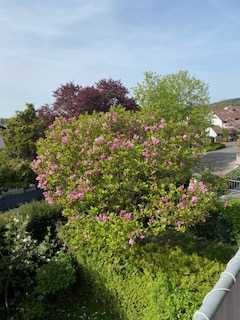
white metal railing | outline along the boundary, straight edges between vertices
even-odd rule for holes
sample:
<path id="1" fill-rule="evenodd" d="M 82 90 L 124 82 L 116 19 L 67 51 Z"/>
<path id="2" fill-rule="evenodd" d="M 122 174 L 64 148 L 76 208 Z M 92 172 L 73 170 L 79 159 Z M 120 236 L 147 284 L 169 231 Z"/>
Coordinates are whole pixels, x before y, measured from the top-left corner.
<path id="1" fill-rule="evenodd" d="M 228 186 L 229 190 L 233 190 L 240 191 L 240 181 L 238 180 L 228 180 Z"/>

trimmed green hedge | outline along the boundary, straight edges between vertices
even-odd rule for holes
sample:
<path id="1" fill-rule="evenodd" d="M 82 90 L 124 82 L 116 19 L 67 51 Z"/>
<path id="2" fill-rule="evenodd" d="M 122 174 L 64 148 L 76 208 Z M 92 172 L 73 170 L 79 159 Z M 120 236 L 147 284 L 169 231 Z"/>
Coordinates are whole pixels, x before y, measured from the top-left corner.
<path id="1" fill-rule="evenodd" d="M 174 233 L 165 234 L 161 237 L 151 240 L 155 242 L 146 243 L 133 250 L 131 256 L 120 256 L 117 263 L 116 256 L 109 262 L 109 252 L 100 251 L 96 244 L 95 248 L 81 246 L 82 226 L 80 222 L 67 224 L 62 228 L 61 236 L 78 262 L 83 278 L 81 282 L 89 291 L 87 295 L 106 306 L 115 313 L 115 319 L 131 320 L 136 319 L 148 320 L 152 319 L 161 320 L 170 320 L 175 319 L 190 320 L 194 312 L 200 305 L 204 296 L 212 287 L 225 267 L 225 263 L 229 260 L 234 253 L 234 248 L 225 244 L 219 244 L 204 240 L 195 239 L 192 234 L 181 235 Z"/>
<path id="2" fill-rule="evenodd" d="M 222 149 L 226 147 L 225 144 L 219 143 L 213 143 L 209 144 L 206 148 L 206 150 L 207 152 L 214 151 Z"/>

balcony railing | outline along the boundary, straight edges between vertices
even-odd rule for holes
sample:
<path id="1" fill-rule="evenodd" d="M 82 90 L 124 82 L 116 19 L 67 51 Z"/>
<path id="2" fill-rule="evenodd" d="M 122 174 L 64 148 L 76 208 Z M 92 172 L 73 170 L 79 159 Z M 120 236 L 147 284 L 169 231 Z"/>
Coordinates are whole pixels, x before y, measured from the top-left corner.
<path id="1" fill-rule="evenodd" d="M 236 180 L 229 180 L 228 182 L 228 186 L 229 190 L 234 191 L 240 191 L 240 181 Z"/>
<path id="2" fill-rule="evenodd" d="M 240 249 L 233 258 L 228 263 L 225 271 L 221 275 L 219 280 L 214 287 L 206 296 L 203 301 L 201 308 L 197 311 L 193 317 L 193 320 L 240 320 Z"/>

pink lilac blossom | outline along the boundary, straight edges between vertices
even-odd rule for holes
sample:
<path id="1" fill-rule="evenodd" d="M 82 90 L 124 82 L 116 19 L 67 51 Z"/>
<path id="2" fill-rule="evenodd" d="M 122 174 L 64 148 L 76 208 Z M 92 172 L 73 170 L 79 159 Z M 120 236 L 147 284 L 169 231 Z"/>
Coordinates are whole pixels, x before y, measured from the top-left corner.
<path id="1" fill-rule="evenodd" d="M 123 146 L 126 150 L 130 149 L 134 147 L 134 144 L 132 142 L 128 141 L 124 143 Z"/>
<path id="2" fill-rule="evenodd" d="M 72 191 L 69 195 L 69 199 L 74 201 L 78 200 L 82 200 L 84 198 L 85 192 L 83 191 Z"/>
<path id="3" fill-rule="evenodd" d="M 105 222 L 109 220 L 109 217 L 107 215 L 103 214 L 100 214 L 96 216 L 96 220 L 101 222 Z"/>
<path id="4" fill-rule="evenodd" d="M 160 123 L 158 125 L 158 129 L 160 129 L 164 128 L 166 124 L 164 119 L 161 119 Z"/>
<path id="5" fill-rule="evenodd" d="M 180 185 L 182 186 L 179 186 L 178 190 L 179 188 L 179 191 L 183 191 L 185 189 L 184 185 Z"/>
<path id="6" fill-rule="evenodd" d="M 186 209 L 187 207 L 187 203 L 185 199 L 181 199 L 183 200 L 180 202 L 179 201 L 178 208 L 181 209 Z"/>
<path id="7" fill-rule="evenodd" d="M 45 174 L 41 174 L 43 175 L 39 175 L 36 179 L 38 182 L 38 187 L 41 189 L 46 190 L 47 188 L 47 175 Z"/>
<path id="8" fill-rule="evenodd" d="M 92 170 L 87 170 L 85 173 L 85 174 L 87 177 L 91 177 L 94 173 L 94 171 Z"/>
<path id="9" fill-rule="evenodd" d="M 175 224 L 177 228 L 180 228 L 183 224 L 184 226 L 184 222 L 180 220 L 178 220 L 178 222 L 177 220 Z"/>
<path id="10" fill-rule="evenodd" d="M 103 145 L 105 142 L 105 140 L 103 136 L 100 136 L 95 139 L 95 143 L 98 145 Z"/>
<path id="11" fill-rule="evenodd" d="M 155 223 L 156 221 L 157 220 L 153 217 L 150 217 L 149 222 L 148 220 L 148 225 L 151 225 Z"/>
<path id="12" fill-rule="evenodd" d="M 167 204 L 169 201 L 167 197 L 165 196 L 161 198 L 161 202 L 164 204 Z"/>
<path id="13" fill-rule="evenodd" d="M 141 240 L 145 239 L 145 236 L 142 232 L 141 234 L 140 232 L 139 237 Z"/>
<path id="14" fill-rule="evenodd" d="M 157 138 L 153 136 L 152 138 L 151 136 L 151 141 L 153 145 L 158 145 L 160 142 L 161 141 Z"/>
<path id="15" fill-rule="evenodd" d="M 208 190 L 207 186 L 203 183 L 205 182 L 200 181 L 199 184 L 199 188 L 202 193 L 206 193 Z"/>
<path id="16" fill-rule="evenodd" d="M 32 162 L 31 166 L 33 170 L 37 170 L 42 163 L 43 161 L 43 157 L 41 156 L 36 156 L 38 157 L 34 160 Z"/>
<path id="17" fill-rule="evenodd" d="M 120 217 L 127 221 L 129 221 L 133 220 L 133 214 L 128 212 L 124 210 L 121 210 L 119 214 Z"/>
<path id="18" fill-rule="evenodd" d="M 196 189 L 196 185 L 197 181 L 194 179 L 192 179 L 189 184 L 188 189 L 189 192 L 194 192 Z"/>
<path id="19" fill-rule="evenodd" d="M 197 196 L 193 196 L 191 200 L 192 204 L 196 204 L 198 201 L 198 197 Z"/>
<path id="20" fill-rule="evenodd" d="M 54 201 L 53 197 L 50 196 L 48 192 L 44 192 L 43 194 L 45 199 L 49 204 L 53 204 L 54 202 Z"/>
<path id="21" fill-rule="evenodd" d="M 148 159 L 149 158 L 151 158 L 151 152 L 145 149 L 142 154 L 143 154 L 144 157 Z"/>
<path id="22" fill-rule="evenodd" d="M 130 238 L 128 242 L 130 246 L 133 246 L 135 243 L 134 239 Z"/>
<path id="23" fill-rule="evenodd" d="M 68 142 L 68 137 L 66 136 L 62 136 L 61 139 L 64 144 L 67 144 Z"/>
<path id="24" fill-rule="evenodd" d="M 111 150 L 113 151 L 120 147 L 121 143 L 120 139 L 119 138 L 115 138 L 112 144 L 111 145 Z"/>
<path id="25" fill-rule="evenodd" d="M 64 194 L 61 188 L 62 187 L 57 187 L 56 190 L 56 194 L 55 192 L 56 196 L 62 196 Z"/>

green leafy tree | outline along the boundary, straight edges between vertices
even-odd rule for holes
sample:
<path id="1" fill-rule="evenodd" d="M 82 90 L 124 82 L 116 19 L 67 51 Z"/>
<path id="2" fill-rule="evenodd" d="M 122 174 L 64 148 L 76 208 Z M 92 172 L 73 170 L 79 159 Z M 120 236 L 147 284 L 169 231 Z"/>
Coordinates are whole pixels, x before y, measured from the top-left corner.
<path id="1" fill-rule="evenodd" d="M 140 82 L 134 90 L 136 102 L 143 108 L 154 109 L 159 109 L 159 111 L 165 119 L 179 120 L 184 119 L 187 117 L 197 117 L 198 119 L 202 117 L 205 121 L 208 120 L 208 112 L 206 112 L 206 108 L 209 103 L 209 97 L 208 88 L 206 84 L 192 76 L 186 71 L 181 71 L 177 73 L 164 76 L 157 73 L 149 72 L 145 73 L 144 81 Z"/>
<path id="2" fill-rule="evenodd" d="M 10 158 L 16 158 L 30 161 L 35 158 L 36 152 L 36 142 L 39 138 L 43 136 L 44 128 L 43 124 L 37 115 L 33 105 L 28 103 L 25 110 L 21 112 L 17 112 L 16 116 L 9 119 L 6 124 L 7 128 L 2 132 L 5 144 L 5 151 Z"/>
<path id="3" fill-rule="evenodd" d="M 37 115 L 33 105 L 31 104 L 27 104 L 25 110 L 21 112 L 17 112 L 16 116 L 11 118 L 6 121 L 6 129 L 2 129 L 3 140 L 4 138 L 5 147 L 0 152 L 0 191 L 5 189 L 22 187 L 25 188 L 35 181 L 35 175 L 30 166 L 31 161 L 36 157 L 36 143 L 39 138 L 43 136 L 45 127 L 43 123 Z"/>

